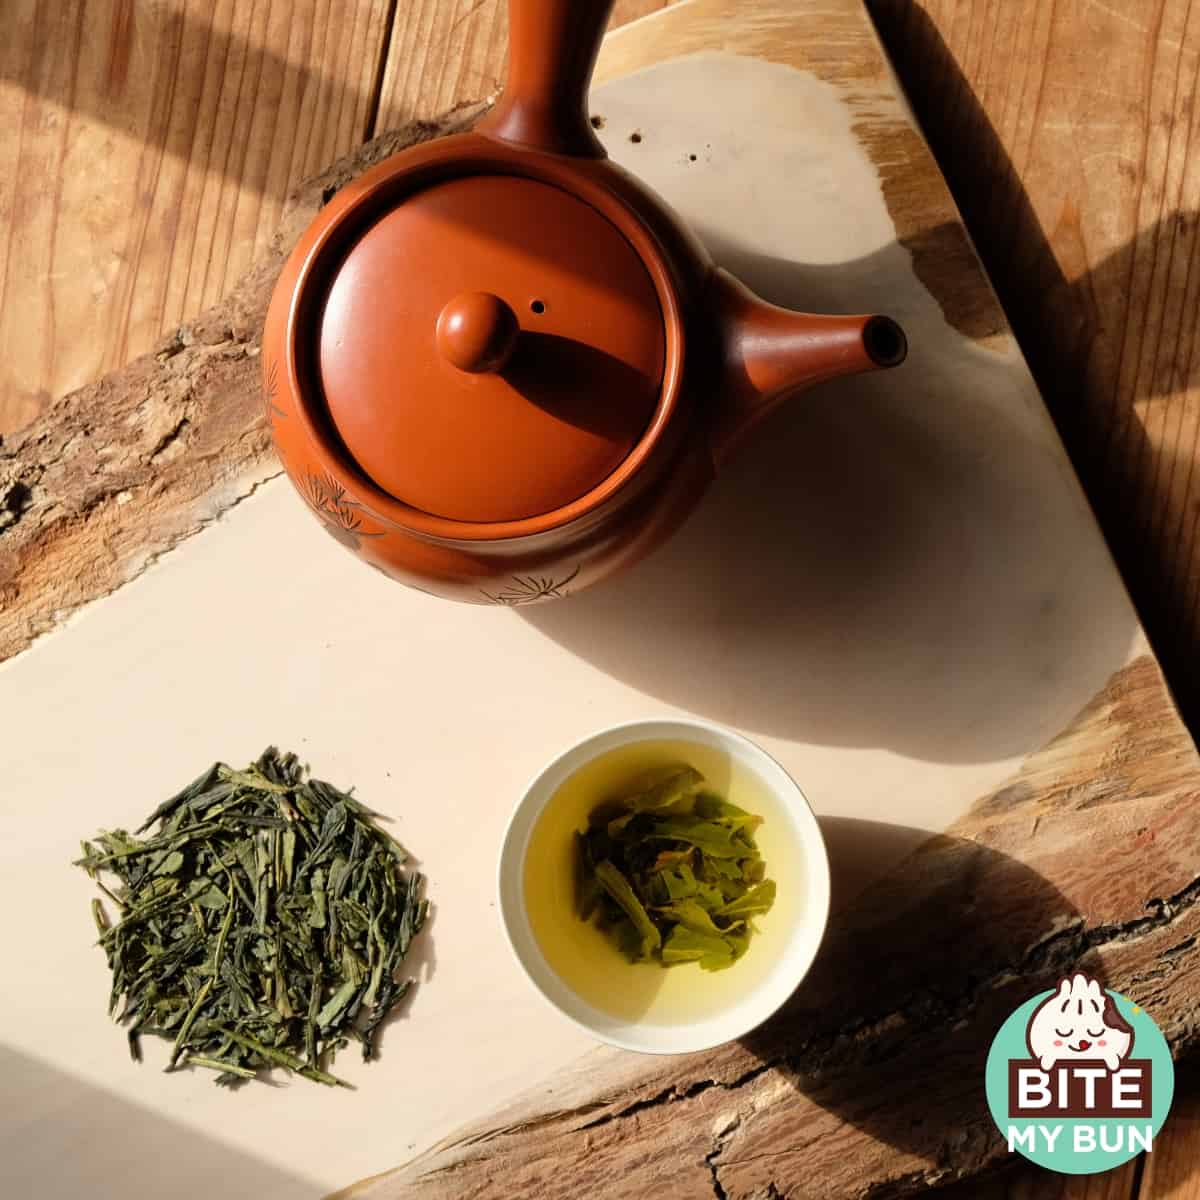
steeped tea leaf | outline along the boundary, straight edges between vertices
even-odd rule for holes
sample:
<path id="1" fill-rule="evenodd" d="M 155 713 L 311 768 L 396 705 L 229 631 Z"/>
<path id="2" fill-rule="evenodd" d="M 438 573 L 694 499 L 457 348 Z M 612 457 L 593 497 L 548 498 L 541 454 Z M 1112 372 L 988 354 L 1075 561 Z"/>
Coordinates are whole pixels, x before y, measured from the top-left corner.
<path id="1" fill-rule="evenodd" d="M 689 862 L 683 862 L 673 869 L 661 872 L 660 879 L 669 900 L 674 901 L 685 899 L 696 895 L 699 889 L 699 885 Z"/>
<path id="2" fill-rule="evenodd" d="M 765 913 L 770 909 L 774 902 L 776 894 L 776 886 L 774 881 L 766 880 L 753 887 L 743 895 L 716 910 L 717 917 L 742 918 Z"/>
<path id="3" fill-rule="evenodd" d="M 610 861 L 605 860 L 595 866 L 595 877 L 603 889 L 622 909 L 637 932 L 641 945 L 639 957 L 647 958 L 662 945 L 659 931 L 650 918 L 645 908 L 626 879 Z"/>
<path id="4" fill-rule="evenodd" d="M 682 842 L 695 846 L 707 857 L 736 859 L 746 856 L 748 847 L 734 839 L 733 833 L 727 826 L 692 816 L 681 815 L 657 820 L 652 824 L 651 837 Z"/>
<path id="5" fill-rule="evenodd" d="M 655 913 L 688 929 L 698 932 L 719 936 L 725 931 L 717 927 L 711 914 L 701 903 L 693 899 L 685 899 L 654 909 Z"/>
<path id="6" fill-rule="evenodd" d="M 705 790 L 703 777 L 692 767 L 674 767 L 632 785 L 626 798 L 607 799 L 589 815 L 587 830 L 577 834 L 576 908 L 582 920 L 596 920 L 630 960 L 656 959 L 665 965 L 694 961 L 710 971 L 728 967 L 746 952 L 753 931 L 752 918 L 766 914 L 775 900 L 775 882 L 765 879 L 765 867 L 753 836 L 762 819 Z"/>
<path id="7" fill-rule="evenodd" d="M 231 1086 L 275 1066 L 328 1086 L 343 1085 L 323 1064 L 352 1038 L 362 1043 L 364 1059 L 374 1057 L 377 1028 L 412 985 L 398 978 L 403 959 L 427 915 L 420 874 L 403 872 L 404 852 L 356 799 L 323 781 L 308 779 L 296 756 L 270 749 L 242 772 L 217 763 L 156 810 L 137 833 L 159 826 L 145 838 L 115 829 L 83 844 L 82 867 L 93 877 L 106 870 L 120 881 L 115 893 L 96 881 L 118 910 L 113 924 L 95 899 L 92 914 L 113 975 L 110 1010 L 128 1025 L 131 1054 L 140 1060 L 138 1038 L 145 1032 L 172 1042 L 168 1070 L 190 1064 L 217 1072 L 217 1084 Z"/>
<path id="8" fill-rule="evenodd" d="M 694 810 L 696 815 L 707 820 L 725 824 L 732 829 L 755 829 L 763 822 L 761 817 L 747 812 L 729 802 L 711 794 L 697 795 Z"/>
<path id="9" fill-rule="evenodd" d="M 672 930 L 663 948 L 663 962 L 668 965 L 681 962 L 698 961 L 702 969 L 717 970 L 730 966 L 736 959 L 731 941 L 718 934 L 708 934 L 677 925 Z"/>
<path id="10" fill-rule="evenodd" d="M 585 921 L 591 918 L 602 896 L 602 889 L 596 878 L 589 842 L 583 833 L 576 833 L 577 866 L 576 877 L 576 906 L 578 915 Z"/>
<path id="11" fill-rule="evenodd" d="M 703 784 L 704 780 L 700 772 L 689 766 L 682 766 L 655 773 L 655 777 L 646 788 L 624 798 L 619 802 L 633 812 L 662 811 L 691 798 Z"/>

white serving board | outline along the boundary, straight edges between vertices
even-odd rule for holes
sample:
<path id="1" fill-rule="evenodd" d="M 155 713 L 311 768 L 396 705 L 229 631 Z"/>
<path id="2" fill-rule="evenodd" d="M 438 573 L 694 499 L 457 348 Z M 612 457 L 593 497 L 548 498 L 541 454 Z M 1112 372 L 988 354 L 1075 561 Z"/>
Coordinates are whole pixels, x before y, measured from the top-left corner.
<path id="1" fill-rule="evenodd" d="M 726 263 L 772 299 L 819 311 L 887 310 L 907 327 L 912 356 L 898 372 L 830 385 L 796 401 L 754 440 L 672 545 L 624 579 L 557 605 L 523 611 L 452 605 L 386 582 L 326 537 L 283 481 L 272 482 L 138 579 L 0 669 L 0 897 L 5 925 L 0 1066 L 0 1194 L 54 1196 L 288 1197 L 318 1194 L 390 1167 L 589 1049 L 590 1041 L 544 1006 L 511 962 L 495 915 L 494 864 L 506 818 L 525 781 L 566 744 L 610 722 L 688 711 L 726 722 L 756 737 L 795 775 L 826 823 L 839 904 L 927 832 L 941 830 L 1055 734 L 1142 646 L 1136 620 L 1023 362 L 1013 348 L 982 349 L 948 326 L 896 240 L 875 169 L 857 141 L 847 97 L 809 74 L 748 59 L 704 55 L 606 84 L 592 99 L 613 154 L 666 193 Z M 385 812 L 427 873 L 435 914 L 415 962 L 421 979 L 404 1017 L 386 1028 L 380 1061 L 366 1066 L 348 1052 L 337 1064 L 357 1090 L 337 1093 L 304 1083 L 222 1092 L 205 1072 L 163 1075 L 158 1046 L 136 1067 L 106 1015 L 107 974 L 87 910 L 93 887 L 69 862 L 98 826 L 132 825 L 216 757 L 241 765 L 271 743 L 298 750 L 322 774 Z"/>

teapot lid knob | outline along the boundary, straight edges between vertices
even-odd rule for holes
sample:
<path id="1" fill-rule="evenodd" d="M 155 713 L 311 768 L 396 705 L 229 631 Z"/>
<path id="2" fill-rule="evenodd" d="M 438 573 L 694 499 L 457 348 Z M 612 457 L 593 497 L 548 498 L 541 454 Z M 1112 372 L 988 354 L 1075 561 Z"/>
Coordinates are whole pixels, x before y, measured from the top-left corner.
<path id="1" fill-rule="evenodd" d="M 515 313 L 503 299 L 489 292 L 476 291 L 459 293 L 442 308 L 436 324 L 436 344 L 442 357 L 461 370 L 473 374 L 501 371 L 511 357 L 520 329 Z"/>

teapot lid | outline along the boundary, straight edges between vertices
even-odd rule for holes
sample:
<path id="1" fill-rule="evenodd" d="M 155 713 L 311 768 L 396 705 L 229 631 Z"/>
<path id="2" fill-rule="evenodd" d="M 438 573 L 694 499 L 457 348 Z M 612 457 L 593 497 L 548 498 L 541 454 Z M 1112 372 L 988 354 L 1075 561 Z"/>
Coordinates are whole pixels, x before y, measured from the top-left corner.
<path id="1" fill-rule="evenodd" d="M 585 201 L 553 185 L 518 175 L 495 174 L 453 178 L 407 196 L 368 227 L 344 256 L 329 286 L 319 318 L 316 364 L 329 417 L 357 467 L 397 500 L 435 516 L 461 522 L 506 522 L 537 516 L 569 504 L 600 484 L 627 457 L 651 422 L 663 383 L 665 331 L 654 283 L 640 257 L 618 228 Z"/>

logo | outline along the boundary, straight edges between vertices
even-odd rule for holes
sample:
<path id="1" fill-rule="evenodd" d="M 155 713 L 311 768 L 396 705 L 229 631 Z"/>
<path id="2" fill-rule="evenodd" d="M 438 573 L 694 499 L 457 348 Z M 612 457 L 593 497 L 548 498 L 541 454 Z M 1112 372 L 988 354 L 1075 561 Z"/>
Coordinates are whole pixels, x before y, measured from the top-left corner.
<path id="1" fill-rule="evenodd" d="M 1127 998 L 1103 988 L 1099 981 L 1078 972 L 1061 980 L 1054 991 L 1038 994 L 1017 1009 L 1000 1028 L 992 1044 L 986 1065 L 986 1091 L 990 1111 L 1009 1149 L 1046 1168 L 1069 1174 L 1088 1174 L 1109 1170 L 1151 1148 L 1166 1118 L 1174 1091 L 1173 1063 L 1165 1040 L 1151 1018 Z"/>

